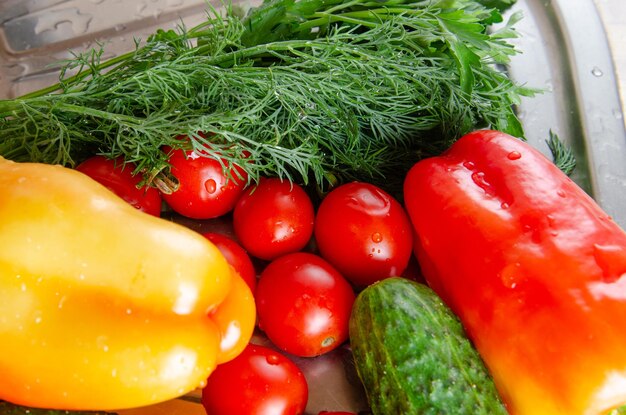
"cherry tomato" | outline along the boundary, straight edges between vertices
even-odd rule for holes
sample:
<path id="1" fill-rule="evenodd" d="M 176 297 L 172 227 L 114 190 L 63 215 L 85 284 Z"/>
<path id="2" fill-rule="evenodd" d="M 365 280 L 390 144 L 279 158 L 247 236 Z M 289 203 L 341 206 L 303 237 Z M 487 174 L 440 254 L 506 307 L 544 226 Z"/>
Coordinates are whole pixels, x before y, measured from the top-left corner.
<path id="1" fill-rule="evenodd" d="M 375 185 L 359 182 L 352 182 L 338 187 L 328 193 L 321 203 L 317 213 L 314 233 L 318 248 L 322 256 L 338 269 L 345 277 L 358 287 L 363 287 L 382 279 L 393 276 L 400 276 L 406 268 L 412 253 L 412 243 L 413 239 L 412 228 L 405 210 L 399 202 Z"/>
<path id="2" fill-rule="evenodd" d="M 163 198 L 174 211 L 184 216 L 195 219 L 207 219 L 219 217 L 231 211 L 246 186 L 248 178 L 247 174 L 240 166 L 231 167 L 227 160 L 201 155 L 191 150 L 176 149 L 171 151 L 169 161 L 172 175 L 179 181 L 179 188 L 170 194 L 163 194 Z M 230 176 L 224 172 L 223 165 L 232 169 Z"/>
<path id="3" fill-rule="evenodd" d="M 336 348 L 347 340 L 350 314 L 355 297 L 352 286 L 343 278 L 341 274 L 322 258 L 312 253 L 298 252 L 285 255 L 271 262 L 263 271 L 257 284 L 256 299 L 259 326 L 273 343 L 280 349 L 297 356 L 308 357 L 320 355 Z"/>
<path id="4" fill-rule="evenodd" d="M 257 280 L 257 276 L 255 268 L 249 255 L 241 245 L 233 239 L 225 235 L 213 232 L 207 232 L 202 234 L 213 243 L 220 251 L 229 264 L 234 268 L 249 287 L 254 294 Z"/>
<path id="5" fill-rule="evenodd" d="M 87 159 L 78 165 L 76 169 L 108 188 L 114 193 L 138 209 L 154 216 L 160 216 L 162 202 L 160 194 L 156 188 L 148 187 L 139 188 L 137 187 L 142 179 L 140 175 L 132 175 L 136 167 L 133 163 L 124 163 L 123 158 L 110 159 L 100 155 L 96 155 Z"/>
<path id="6" fill-rule="evenodd" d="M 305 410 L 308 398 L 308 385 L 302 372 L 291 360 L 281 353 L 267 347 L 259 345 L 249 344 L 237 357 L 226 363 L 219 365 L 209 378 L 202 392 L 202 403 L 208 415 L 295 415 L 302 414 Z"/>
<path id="7" fill-rule="evenodd" d="M 284 254 L 298 251 L 304 248 L 312 237 L 315 212 L 311 199 L 300 185 L 275 178 L 262 178 L 256 186 L 252 186 L 245 191 L 235 206 L 233 213 L 233 223 L 235 234 L 242 245 L 251 255 L 264 260 L 270 260 Z"/>

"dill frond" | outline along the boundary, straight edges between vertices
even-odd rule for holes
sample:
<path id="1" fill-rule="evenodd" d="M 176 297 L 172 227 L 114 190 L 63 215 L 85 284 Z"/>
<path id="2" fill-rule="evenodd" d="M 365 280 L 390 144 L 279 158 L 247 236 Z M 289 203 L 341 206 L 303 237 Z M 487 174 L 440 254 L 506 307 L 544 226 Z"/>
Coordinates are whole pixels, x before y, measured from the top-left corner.
<path id="1" fill-rule="evenodd" d="M 476 128 L 491 127 L 522 137 L 524 132 L 513 110 L 521 95 L 532 95 L 533 91 L 514 84 L 496 65 L 506 65 L 516 51 L 506 40 L 515 35 L 512 21 L 503 30 L 489 34 L 489 24 L 502 18 L 497 10 L 475 1 L 336 0 L 270 0 L 243 17 L 228 4 L 224 13 L 209 9 L 207 21 L 194 28 L 156 32 L 134 50 L 109 61 L 102 61 L 102 46 L 68 61 L 58 84 L 13 100 L 0 101 L 0 155 L 13 159 L 73 165 L 96 153 L 135 162 L 148 182 L 168 173 L 167 155 L 162 148 L 182 146 L 181 135 L 190 136 L 191 146 L 205 149 L 204 154 L 216 154 L 245 168 L 253 181 L 262 176 L 277 176 L 322 189 L 339 181 L 366 180 L 388 188 L 399 185 L 393 182 L 417 160 L 441 152 L 462 135 Z"/>

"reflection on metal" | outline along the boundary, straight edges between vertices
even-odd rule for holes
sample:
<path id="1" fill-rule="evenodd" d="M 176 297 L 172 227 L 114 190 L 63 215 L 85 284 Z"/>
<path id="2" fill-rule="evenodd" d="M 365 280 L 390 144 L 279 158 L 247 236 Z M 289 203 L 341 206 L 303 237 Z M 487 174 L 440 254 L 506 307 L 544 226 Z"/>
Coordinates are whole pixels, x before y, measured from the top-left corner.
<path id="1" fill-rule="evenodd" d="M 516 43 L 522 54 L 514 57 L 508 71 L 516 81 L 545 90 L 543 94 L 522 101 L 519 110 L 530 143 L 549 156 L 546 141 L 551 130 L 573 148 L 579 163 L 573 178 L 622 226 L 626 228 L 626 135 L 611 55 L 601 21 L 592 0 L 519 0 L 511 12 L 521 10 L 525 16 L 517 26 L 520 36 Z M 70 49 L 79 52 L 95 46 L 98 41 L 106 43 L 107 57 L 133 49 L 136 39 L 144 39 L 158 28 L 176 28 L 183 22 L 187 26 L 193 26 L 204 19 L 205 0 L 7 0 L 0 3 L 0 98 L 11 98 L 49 85 L 57 81 L 59 61 L 71 57 Z M 363 392 L 356 376 L 348 347 L 343 347 L 327 355 L 313 359 L 295 359 L 305 372 L 310 388 L 310 400 L 306 413 L 315 415 L 321 410 L 363 411 L 367 407 Z M 199 414 L 203 413 L 198 394 L 179 400 L 182 413 L 190 415 L 190 405 L 195 406 Z M 158 408 L 130 411 L 128 415 L 178 413 L 172 403 L 166 403 L 161 413 Z M 259 0 L 243 0 L 244 7 Z M 254 341 L 265 342 L 260 334 Z"/>
<path id="2" fill-rule="evenodd" d="M 524 18 L 517 26 L 521 36 L 517 41 L 518 47 L 523 53 L 514 57 L 510 70 L 513 78 L 530 86 L 544 88 L 544 94 L 523 101 L 520 107 L 520 113 L 529 141 L 549 156 L 549 152 L 545 142 L 551 130 L 574 149 L 579 164 L 572 178 L 585 189 L 622 227 L 626 228 L 626 134 L 611 53 L 602 22 L 592 0 L 555 0 L 548 2 L 540 0 L 519 0 L 514 9 L 523 11 Z"/>

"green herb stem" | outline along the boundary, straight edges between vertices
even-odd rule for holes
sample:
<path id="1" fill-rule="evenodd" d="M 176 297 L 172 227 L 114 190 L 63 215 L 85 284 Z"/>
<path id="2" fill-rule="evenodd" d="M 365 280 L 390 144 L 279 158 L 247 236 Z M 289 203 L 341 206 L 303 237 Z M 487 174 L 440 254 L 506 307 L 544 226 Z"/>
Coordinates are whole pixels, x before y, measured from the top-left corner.
<path id="1" fill-rule="evenodd" d="M 59 83 L 12 100 L 0 101 L 0 155 L 14 159 L 73 165 L 96 153 L 135 163 L 148 182 L 163 180 L 170 172 L 164 147 L 176 148 L 187 144 L 179 136 L 189 136 L 188 145 L 208 156 L 217 155 L 242 166 L 254 181 L 263 176 L 277 176 L 321 188 L 348 180 L 369 180 L 392 191 L 393 181 L 419 159 L 442 152 L 461 135 L 476 128 L 491 127 L 523 138 L 523 130 L 514 110 L 521 97 L 535 92 L 517 85 L 493 64 L 505 64 L 516 51 L 506 40 L 516 35 L 511 23 L 503 30 L 489 34 L 489 23 L 501 19 L 499 12 L 470 0 L 433 1 L 301 0 L 270 0 L 241 18 L 230 6 L 190 30 L 157 31 L 135 50 L 102 62 L 103 49 L 78 55 L 62 69 Z"/>

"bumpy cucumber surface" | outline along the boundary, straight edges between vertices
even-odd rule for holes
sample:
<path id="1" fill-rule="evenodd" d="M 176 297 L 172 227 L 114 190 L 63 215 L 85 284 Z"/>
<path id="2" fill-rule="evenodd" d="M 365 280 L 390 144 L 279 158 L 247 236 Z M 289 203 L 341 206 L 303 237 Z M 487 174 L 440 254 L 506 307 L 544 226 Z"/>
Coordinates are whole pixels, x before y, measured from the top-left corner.
<path id="1" fill-rule="evenodd" d="M 407 415 L 420 414 L 489 415 L 508 414 L 500 398 L 492 379 L 480 356 L 467 337 L 459 320 L 429 287 L 403 278 L 388 278 L 368 287 L 359 294 L 354 305 L 350 321 L 350 339 L 357 372 L 363 383 L 372 412 L 376 415 Z"/>
<path id="2" fill-rule="evenodd" d="M 7 415 L 115 415 L 114 413 L 95 411 L 75 411 L 55 410 L 32 408 L 22 406 L 3 401 L 0 401 L 0 414 Z"/>

